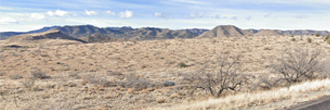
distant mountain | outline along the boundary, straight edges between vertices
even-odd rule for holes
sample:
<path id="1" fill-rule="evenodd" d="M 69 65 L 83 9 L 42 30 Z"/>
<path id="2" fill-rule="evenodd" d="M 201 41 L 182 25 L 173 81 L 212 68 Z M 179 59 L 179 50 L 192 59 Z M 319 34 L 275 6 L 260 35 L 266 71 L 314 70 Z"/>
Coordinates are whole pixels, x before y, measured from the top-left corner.
<path id="1" fill-rule="evenodd" d="M 324 31 L 308 30 L 272 30 L 282 35 L 309 35 L 318 33 L 319 34 L 323 36 L 324 35 L 330 35 L 330 32 L 328 31 Z M 259 29 L 261 30 L 253 29 L 246 29 L 245 31 L 251 32 L 255 34 L 259 32 L 260 31 L 266 30 L 264 29 Z"/>
<path id="2" fill-rule="evenodd" d="M 283 35 L 309 35 L 318 33 L 319 34 L 323 36 L 326 35 L 330 35 L 330 32 L 328 31 L 322 31 L 308 30 L 288 30 L 284 31 L 280 30 L 274 30 L 277 32 Z"/>
<path id="3" fill-rule="evenodd" d="M 78 25 L 76 26 L 56 26 L 46 27 L 36 30 L 25 32 L 0 32 L 0 39 L 6 39 L 10 37 L 25 34 L 31 34 L 36 33 L 45 32 L 49 30 L 58 30 L 63 33 L 76 38 L 81 38 L 85 37 L 85 41 L 86 39 L 101 39 L 103 38 L 108 39 L 108 37 L 115 38 L 125 39 L 144 40 L 163 39 L 186 38 L 194 38 L 198 36 L 199 38 L 208 37 L 212 38 L 213 37 L 221 37 L 244 36 L 250 36 L 254 35 L 261 36 L 266 36 L 273 35 L 277 36 L 277 34 L 284 35 L 309 35 L 317 33 L 321 35 L 329 35 L 330 33 L 329 31 L 302 30 L 285 30 L 287 31 L 279 30 L 269 30 L 265 31 L 264 29 L 259 30 L 255 29 L 249 29 L 243 30 L 235 26 L 231 25 L 220 25 L 216 27 L 211 30 L 205 29 L 196 29 L 198 28 L 191 29 L 173 30 L 158 28 L 151 27 L 137 28 L 133 28 L 129 26 L 119 27 L 108 27 L 102 28 L 96 27 L 92 25 Z M 99 36 L 91 36 L 97 33 L 104 35 L 109 37 Z M 91 37 L 87 38 L 86 37 Z"/>
<path id="4" fill-rule="evenodd" d="M 220 25 L 216 27 L 209 31 L 205 32 L 199 36 L 197 37 L 201 38 L 205 38 L 208 37 L 206 38 L 221 37 L 238 37 L 252 35 L 252 33 L 242 30 L 239 28 L 235 26 L 231 25 Z"/>
<path id="5" fill-rule="evenodd" d="M 109 42 L 122 41 L 126 41 L 127 39 L 114 38 L 100 33 L 96 33 L 92 35 L 91 36 L 79 38 L 89 43 L 100 42 Z"/>
<path id="6" fill-rule="evenodd" d="M 167 29 L 155 28 L 148 27 L 144 28 L 134 29 L 130 27 L 112 28 L 100 28 L 90 25 L 82 25 L 78 26 L 66 26 L 55 29 L 59 30 L 64 33 L 77 38 L 85 37 L 90 36 L 96 33 L 98 33 L 109 36 L 113 38 L 122 38 L 140 40 L 145 40 L 160 39 L 164 39 L 183 38 L 193 38 L 197 36 L 197 35 L 188 31 L 184 30 L 171 30 Z"/>
<path id="7" fill-rule="evenodd" d="M 53 26 L 49 27 L 44 27 L 40 29 L 30 31 L 26 32 L 0 32 L 0 40 L 6 39 L 13 36 L 24 34 L 29 34 L 36 33 L 45 32 L 52 29 L 58 28 L 61 26 Z"/>
<path id="8" fill-rule="evenodd" d="M 243 30 L 254 34 L 259 32 L 259 30 L 255 29 L 247 29 Z"/>
<path id="9" fill-rule="evenodd" d="M 11 37 L 7 39 L 5 39 L 9 42 L 20 42 L 24 43 L 24 42 L 28 43 L 30 42 L 43 40 L 54 39 L 71 40 L 80 42 L 85 43 L 86 43 L 86 42 L 80 39 L 75 38 L 62 33 L 63 32 L 61 32 L 57 30 L 49 30 L 49 31 L 38 33 L 28 34 L 24 34 Z"/>
<path id="10" fill-rule="evenodd" d="M 273 30 L 261 30 L 259 31 L 252 36 L 281 36 L 281 34 Z"/>
<path id="11" fill-rule="evenodd" d="M 208 29 L 202 29 L 194 28 L 192 29 L 183 29 L 185 30 L 193 33 L 197 35 L 200 35 L 204 33 L 204 32 L 211 31 Z"/>

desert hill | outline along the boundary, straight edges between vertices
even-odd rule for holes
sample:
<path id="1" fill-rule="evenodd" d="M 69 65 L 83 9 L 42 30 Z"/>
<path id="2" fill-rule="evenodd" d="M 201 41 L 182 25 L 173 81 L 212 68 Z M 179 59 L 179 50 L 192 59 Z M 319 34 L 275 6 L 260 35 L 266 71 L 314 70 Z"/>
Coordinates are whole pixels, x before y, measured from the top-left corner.
<path id="1" fill-rule="evenodd" d="M 50 30 L 45 32 L 39 33 L 29 34 L 25 34 L 12 37 L 11 37 L 6 41 L 13 42 L 27 42 L 40 40 L 53 39 L 57 39 L 72 40 L 84 43 L 86 43 L 85 41 L 69 36 L 57 30 Z"/>
<path id="2" fill-rule="evenodd" d="M 23 47 L 31 47 L 50 46 L 64 45 L 75 44 L 79 44 L 86 43 L 86 41 L 76 38 L 69 36 L 57 30 L 51 30 L 44 32 L 40 33 L 28 34 L 24 34 L 11 37 L 5 40 L 2 40 L 0 47 L 16 47 L 14 48 Z"/>
<path id="3" fill-rule="evenodd" d="M 202 38 L 204 38 L 209 37 L 207 38 L 222 37 L 236 37 L 252 35 L 252 33 L 242 30 L 239 28 L 235 26 L 231 25 L 221 25 L 216 27 L 211 30 L 204 33 L 197 37 Z"/>
<path id="4" fill-rule="evenodd" d="M 204 33 L 204 32 L 211 31 L 208 29 L 202 29 L 194 28 L 192 29 L 183 29 L 185 30 L 193 33 L 197 35 L 200 35 Z"/>
<path id="5" fill-rule="evenodd" d="M 258 32 L 253 35 L 255 36 L 278 36 L 282 35 L 277 32 L 273 30 L 260 30 L 262 31 L 258 31 Z"/>
<path id="6" fill-rule="evenodd" d="M 10 37 L 23 34 L 27 34 L 38 33 L 45 32 L 52 29 L 58 28 L 61 26 L 52 26 L 48 27 L 44 27 L 40 29 L 30 31 L 26 32 L 0 32 L 0 40 L 9 38 Z"/>
<path id="7" fill-rule="evenodd" d="M 127 39 L 114 38 L 100 33 L 96 33 L 92 35 L 87 37 L 82 37 L 81 39 L 89 43 L 100 42 L 107 42 L 122 41 L 127 41 Z"/>

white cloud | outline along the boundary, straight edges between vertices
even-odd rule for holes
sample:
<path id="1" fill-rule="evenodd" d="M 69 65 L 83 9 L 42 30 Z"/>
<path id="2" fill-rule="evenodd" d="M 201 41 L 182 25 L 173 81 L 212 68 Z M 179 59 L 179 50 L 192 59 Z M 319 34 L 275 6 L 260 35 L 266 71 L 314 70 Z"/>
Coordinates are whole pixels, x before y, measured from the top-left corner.
<path id="1" fill-rule="evenodd" d="M 66 15 L 66 17 L 70 16 L 74 16 L 75 15 L 71 13 L 66 11 L 61 10 L 58 10 L 54 11 L 49 11 L 46 13 L 50 16 L 56 16 L 65 17 Z"/>
<path id="2" fill-rule="evenodd" d="M 252 16 L 250 14 L 247 18 L 246 16 L 246 20 L 250 21 L 252 18 Z"/>
<path id="3" fill-rule="evenodd" d="M 217 14 L 216 16 L 215 14 L 215 18 L 218 19 L 227 19 L 227 17 L 223 16 L 225 17 L 221 17 L 221 16 Z"/>
<path id="4" fill-rule="evenodd" d="M 11 8 L 0 6 L 0 10 L 14 10 Z"/>
<path id="5" fill-rule="evenodd" d="M 189 18 L 202 18 L 204 16 L 204 12 L 194 13 L 196 12 L 191 12 L 189 16 Z"/>
<path id="6" fill-rule="evenodd" d="M 36 21 L 40 20 L 45 19 L 45 15 L 41 13 L 31 13 L 29 17 L 31 21 Z"/>
<path id="7" fill-rule="evenodd" d="M 234 20 L 238 20 L 238 17 L 236 16 L 231 17 L 230 19 Z"/>
<path id="8" fill-rule="evenodd" d="M 0 20 L 0 24 L 7 24 L 14 23 L 18 23 L 18 21 L 12 18 L 1 18 Z"/>
<path id="9" fill-rule="evenodd" d="M 111 15 L 115 15 L 115 12 L 111 11 L 106 11 L 106 13 Z"/>
<path id="10" fill-rule="evenodd" d="M 273 13 L 266 13 L 268 14 L 264 15 L 264 18 L 270 18 L 272 14 Z"/>
<path id="11" fill-rule="evenodd" d="M 131 11 L 127 10 L 124 12 L 120 12 L 119 15 L 120 18 L 130 18 L 134 16 L 134 13 Z"/>
<path id="12" fill-rule="evenodd" d="M 85 14 L 90 16 L 93 15 L 97 15 L 99 13 L 95 11 L 91 11 L 85 10 Z"/>
<path id="13" fill-rule="evenodd" d="M 163 14 L 159 12 L 155 12 L 154 15 L 154 17 L 165 18 L 166 18 Z"/>

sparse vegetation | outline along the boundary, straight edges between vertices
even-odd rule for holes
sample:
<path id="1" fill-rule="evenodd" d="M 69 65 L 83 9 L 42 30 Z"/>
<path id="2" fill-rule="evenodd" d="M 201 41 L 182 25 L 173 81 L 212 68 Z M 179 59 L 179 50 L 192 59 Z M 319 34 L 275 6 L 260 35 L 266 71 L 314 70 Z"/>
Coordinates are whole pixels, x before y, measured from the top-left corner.
<path id="1" fill-rule="evenodd" d="M 215 73 L 209 72 L 206 71 L 207 66 L 206 66 L 201 70 L 198 72 L 191 74 L 189 74 L 184 77 L 184 81 L 188 81 L 187 82 L 192 89 L 193 89 L 191 95 L 194 91 L 198 89 L 202 89 L 208 91 L 212 96 L 216 97 L 220 97 L 223 91 L 228 90 L 236 90 L 238 86 L 242 84 L 244 82 L 245 78 L 240 73 L 236 73 L 240 70 L 239 64 L 240 66 L 238 59 L 239 61 L 240 56 L 234 56 L 234 57 L 227 55 L 226 55 L 220 58 L 220 68 L 219 72 Z"/>
<path id="2" fill-rule="evenodd" d="M 307 78 L 310 79 L 315 78 L 315 73 L 323 70 L 320 68 L 319 61 L 320 51 L 316 50 L 318 51 L 306 50 L 294 49 L 293 51 L 287 50 L 284 51 L 280 60 L 279 59 L 279 64 L 275 64 L 274 66 L 274 70 L 275 70 L 277 74 L 281 74 L 281 75 L 285 81 L 286 80 L 289 86 L 293 83 L 299 82 L 303 80 L 303 78 Z"/>
<path id="3" fill-rule="evenodd" d="M 30 71 L 30 72 L 34 78 L 39 79 L 46 79 L 51 77 L 46 75 L 47 73 L 48 72 L 43 72 L 38 68 L 32 68 L 34 69 Z"/>
<path id="4" fill-rule="evenodd" d="M 311 38 L 307 38 L 307 42 L 310 43 L 312 43 L 312 39 Z"/>
<path id="5" fill-rule="evenodd" d="M 326 35 L 325 37 L 325 41 L 329 40 L 330 39 L 330 35 Z"/>
<path id="6" fill-rule="evenodd" d="M 317 33 L 316 32 L 315 36 L 318 37 L 321 35 Z"/>
<path id="7" fill-rule="evenodd" d="M 328 45 L 324 44 L 324 37 L 310 37 L 314 43 L 306 43 L 308 37 L 300 36 L 289 37 L 285 36 L 236 38 L 232 37 L 224 38 L 215 38 L 158 40 L 142 41 L 137 40 L 135 44 L 131 41 L 104 43 L 83 44 L 40 47 L 12 48 L 0 49 L 1 70 L 0 81 L 0 106 L 4 109 L 78 109 L 93 109 L 101 107 L 117 110 L 128 109 L 145 109 L 149 107 L 172 108 L 176 104 L 187 106 L 185 103 L 203 102 L 210 99 L 217 104 L 202 104 L 204 108 L 215 109 L 254 109 L 254 107 L 271 106 L 275 109 L 283 109 L 281 103 L 286 102 L 293 102 L 290 98 L 296 102 L 302 102 L 301 98 L 310 97 L 316 94 L 323 93 L 330 93 L 326 86 L 313 88 L 314 86 L 305 86 L 304 90 L 300 89 L 299 93 L 295 92 L 296 95 L 285 95 L 289 91 L 279 93 L 281 87 L 288 85 L 282 74 L 274 74 L 273 65 L 281 64 L 281 54 L 280 50 L 284 45 L 291 52 L 292 48 L 311 49 L 320 49 L 321 54 L 316 58 L 323 58 L 319 60 L 324 67 L 328 67 L 324 61 L 329 61 Z M 329 69 L 321 73 L 315 71 L 312 78 L 325 78 L 329 77 Z M 309 77 L 301 76 L 298 81 L 294 83 L 304 83 Z M 292 87 L 282 89 L 294 90 L 296 84 L 292 84 Z M 239 57 L 233 55 L 238 53 L 243 53 Z M 21 78 L 9 78 L 16 75 Z M 310 88 L 309 92 L 301 92 Z M 225 100 L 222 102 L 218 102 L 213 100 Z M 293 38 L 297 41 L 291 42 Z M 191 83 L 186 79 L 191 79 Z M 271 93 L 278 94 L 273 96 Z M 247 94 L 241 96 L 238 94 Z M 310 58 L 309 54 L 306 58 Z M 274 91 L 264 93 L 266 91 Z M 201 69 L 201 66 L 206 67 Z"/>

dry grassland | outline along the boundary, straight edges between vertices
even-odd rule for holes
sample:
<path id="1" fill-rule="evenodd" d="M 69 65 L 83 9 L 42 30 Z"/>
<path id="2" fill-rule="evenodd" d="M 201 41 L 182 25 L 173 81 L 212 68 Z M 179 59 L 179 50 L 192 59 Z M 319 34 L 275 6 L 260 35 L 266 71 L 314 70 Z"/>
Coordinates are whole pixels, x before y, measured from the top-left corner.
<path id="1" fill-rule="evenodd" d="M 242 37 L 220 38 L 184 39 L 140 41 L 135 42 L 131 41 L 122 42 L 79 44 L 51 46 L 43 45 L 20 48 L 11 48 L 1 44 L 0 65 L 0 103 L 1 109 L 10 110 L 29 109 L 27 110 L 44 109 L 54 109 L 58 110 L 63 109 L 71 109 L 75 110 L 82 109 L 143 109 L 149 107 L 176 109 L 176 107 L 186 109 L 240 109 L 243 107 L 255 109 L 282 108 L 283 104 L 279 104 L 274 102 L 285 102 L 284 98 L 293 104 L 307 100 L 301 98 L 308 92 L 315 95 L 307 95 L 307 99 L 311 99 L 321 93 L 330 89 L 320 83 L 329 84 L 329 80 L 318 80 L 314 82 L 306 82 L 317 87 L 308 89 L 304 93 L 304 82 L 300 85 L 294 86 L 289 89 L 275 89 L 263 92 L 254 92 L 253 90 L 259 91 L 262 89 L 247 87 L 239 87 L 237 92 L 231 91 L 224 93 L 220 99 L 213 99 L 207 100 L 208 94 L 202 91 L 189 95 L 189 89 L 184 89 L 184 83 L 181 84 L 182 74 L 187 74 L 195 72 L 207 64 L 208 66 L 207 71 L 215 72 L 219 70 L 219 56 L 224 54 L 233 55 L 239 54 L 243 56 L 239 60 L 242 64 L 240 72 L 249 75 L 249 81 L 256 84 L 261 76 L 273 77 L 277 77 L 273 72 L 271 65 L 280 58 L 282 49 L 304 48 L 305 49 L 320 49 L 323 60 L 330 58 L 330 45 L 326 43 L 322 37 L 302 36 L 289 37 L 287 36 L 279 37 Z M 227 108 L 224 108 L 217 103 L 225 103 Z M 306 42 L 308 38 L 312 39 L 311 43 Z M 184 106 L 174 105 L 182 102 Z"/>

